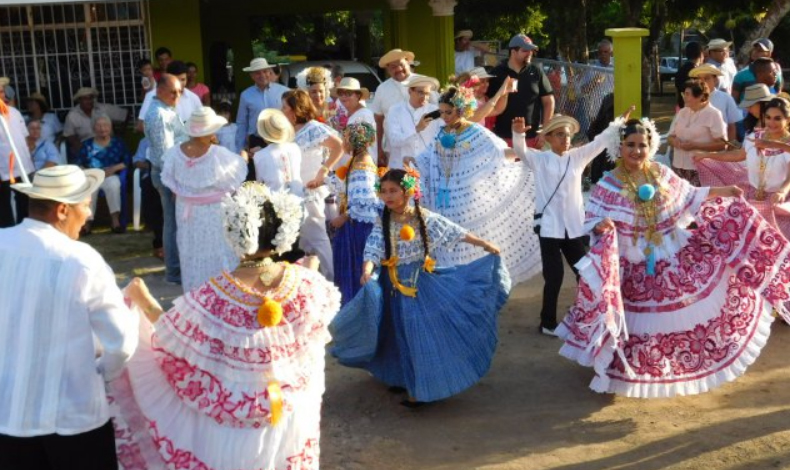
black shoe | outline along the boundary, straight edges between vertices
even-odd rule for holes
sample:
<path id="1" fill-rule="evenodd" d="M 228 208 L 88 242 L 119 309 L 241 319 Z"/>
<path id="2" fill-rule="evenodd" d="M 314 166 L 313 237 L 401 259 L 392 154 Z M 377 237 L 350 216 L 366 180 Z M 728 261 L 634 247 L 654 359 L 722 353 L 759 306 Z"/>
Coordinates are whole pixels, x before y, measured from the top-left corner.
<path id="1" fill-rule="evenodd" d="M 391 386 L 387 389 L 390 393 L 397 394 L 406 393 L 407 391 L 405 388 L 397 386 Z"/>
<path id="2" fill-rule="evenodd" d="M 407 408 L 413 409 L 418 408 L 424 406 L 427 402 L 413 401 L 407 399 L 400 402 L 401 405 Z"/>
<path id="3" fill-rule="evenodd" d="M 116 234 L 122 234 L 126 232 L 126 228 L 122 226 L 119 225 L 119 226 L 112 227 L 112 232 Z"/>

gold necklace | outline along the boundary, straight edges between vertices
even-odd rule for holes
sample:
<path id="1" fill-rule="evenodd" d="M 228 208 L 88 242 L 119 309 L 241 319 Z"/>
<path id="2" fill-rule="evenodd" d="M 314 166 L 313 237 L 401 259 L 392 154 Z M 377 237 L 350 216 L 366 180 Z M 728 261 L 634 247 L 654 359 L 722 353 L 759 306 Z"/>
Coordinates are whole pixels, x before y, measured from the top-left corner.
<path id="1" fill-rule="evenodd" d="M 663 235 L 657 231 L 658 207 L 659 195 L 662 191 L 656 183 L 657 179 L 650 169 L 646 168 L 642 169 L 645 180 L 645 184 L 650 184 L 654 187 L 656 191 L 654 196 L 648 200 L 642 200 L 639 195 L 639 188 L 627 170 L 620 168 L 622 179 L 624 185 L 622 194 L 633 201 L 637 216 L 632 240 L 635 247 L 641 232 L 643 232 L 647 245 L 643 251 L 645 256 L 649 256 L 653 250 L 652 245 L 659 246 L 663 244 Z M 645 222 L 644 227 L 640 226 L 639 221 L 640 217 Z"/>
<path id="2" fill-rule="evenodd" d="M 276 264 L 274 262 L 270 257 L 267 257 L 262 260 L 247 260 L 243 261 L 239 264 L 239 268 L 263 268 L 259 276 L 259 278 L 265 287 L 270 287 L 273 283 L 277 276 Z"/>

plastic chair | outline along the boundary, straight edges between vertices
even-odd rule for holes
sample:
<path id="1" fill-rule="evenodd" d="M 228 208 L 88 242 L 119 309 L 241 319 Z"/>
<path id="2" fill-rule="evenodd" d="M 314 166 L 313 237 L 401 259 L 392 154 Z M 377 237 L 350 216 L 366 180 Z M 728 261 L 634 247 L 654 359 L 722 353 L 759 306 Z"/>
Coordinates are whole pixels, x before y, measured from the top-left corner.
<path id="1" fill-rule="evenodd" d="M 132 218 L 133 222 L 133 228 L 136 232 L 140 230 L 141 199 L 142 188 L 141 187 L 141 169 L 135 168 L 133 175 L 133 214 Z"/>
<path id="2" fill-rule="evenodd" d="M 60 143 L 59 147 L 59 151 L 60 157 L 59 165 L 64 165 L 68 163 L 68 153 L 66 141 L 65 140 Z"/>

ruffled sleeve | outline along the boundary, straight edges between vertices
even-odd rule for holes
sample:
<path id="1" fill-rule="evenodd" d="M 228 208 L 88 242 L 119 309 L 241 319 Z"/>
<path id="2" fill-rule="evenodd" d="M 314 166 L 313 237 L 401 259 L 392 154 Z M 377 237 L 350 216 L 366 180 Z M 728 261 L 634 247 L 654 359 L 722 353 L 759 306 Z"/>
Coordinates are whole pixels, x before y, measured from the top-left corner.
<path id="1" fill-rule="evenodd" d="M 381 264 L 381 260 L 385 257 L 385 248 L 382 225 L 380 219 L 377 220 L 372 230 L 367 239 L 363 256 L 364 261 L 369 261 L 373 263 L 377 266 Z"/>
<path id="2" fill-rule="evenodd" d="M 438 248 L 451 249 L 467 235 L 468 231 L 464 228 L 448 219 L 436 213 L 422 209 L 422 212 L 426 222 L 426 228 L 428 235 L 431 250 Z"/>
<path id="3" fill-rule="evenodd" d="M 333 129 L 326 125 L 316 121 L 311 120 L 302 127 L 295 137 L 295 142 L 303 152 L 307 152 L 321 146 L 326 139 L 332 136 L 339 137 L 339 134 Z"/>

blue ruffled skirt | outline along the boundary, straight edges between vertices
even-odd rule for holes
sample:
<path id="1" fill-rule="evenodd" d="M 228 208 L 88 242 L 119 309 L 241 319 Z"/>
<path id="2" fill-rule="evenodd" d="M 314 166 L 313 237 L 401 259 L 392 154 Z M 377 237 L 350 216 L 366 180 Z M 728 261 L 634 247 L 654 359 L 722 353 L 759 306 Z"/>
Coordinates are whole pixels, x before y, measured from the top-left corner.
<path id="1" fill-rule="evenodd" d="M 456 394 L 477 383 L 488 372 L 498 341 L 498 313 L 508 299 L 511 285 L 508 273 L 499 256 L 488 255 L 466 265 L 436 269 L 433 274 L 422 271 L 421 263 L 412 263 L 398 267 L 400 282 L 409 286 L 418 269 L 416 298 L 404 296 L 392 286 L 386 270 L 381 272 L 378 281 L 368 282 L 356 296 L 343 307 L 330 326 L 334 343 L 330 353 L 343 365 L 365 369 L 387 385 L 406 388 L 412 398 L 424 402 L 440 400 Z"/>
<path id="2" fill-rule="evenodd" d="M 364 250 L 367 239 L 375 224 L 357 221 L 350 219 L 337 231 L 332 241 L 334 276 L 335 282 L 341 293 L 341 305 L 348 303 L 357 293 L 361 288 L 362 265 L 364 260 Z"/>

